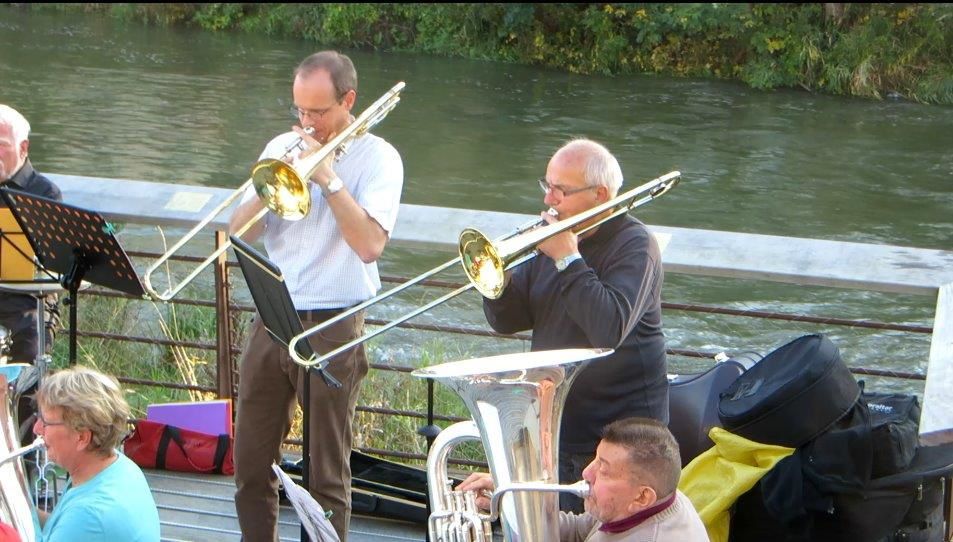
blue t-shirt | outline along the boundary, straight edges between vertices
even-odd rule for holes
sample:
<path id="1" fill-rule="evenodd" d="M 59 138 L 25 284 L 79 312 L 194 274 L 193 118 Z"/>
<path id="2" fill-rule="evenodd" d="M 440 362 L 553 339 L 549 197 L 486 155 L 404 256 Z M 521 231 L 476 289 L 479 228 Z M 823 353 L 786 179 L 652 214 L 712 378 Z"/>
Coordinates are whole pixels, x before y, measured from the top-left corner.
<path id="1" fill-rule="evenodd" d="M 144 475 L 138 466 L 122 454 L 118 454 L 117 460 L 90 480 L 75 488 L 68 484 L 43 528 L 41 540 L 45 542 L 158 542 L 160 538 L 160 527 L 157 509 Z"/>

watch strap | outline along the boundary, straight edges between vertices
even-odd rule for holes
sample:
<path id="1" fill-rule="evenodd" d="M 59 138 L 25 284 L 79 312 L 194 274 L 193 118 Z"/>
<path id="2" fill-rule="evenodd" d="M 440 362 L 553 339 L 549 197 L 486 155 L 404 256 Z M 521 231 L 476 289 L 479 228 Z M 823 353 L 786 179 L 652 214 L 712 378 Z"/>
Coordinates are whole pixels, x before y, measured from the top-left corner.
<path id="1" fill-rule="evenodd" d="M 561 272 L 567 268 L 571 263 L 577 260 L 581 260 L 582 258 L 581 254 L 575 253 L 555 261 L 555 265 L 557 269 L 557 271 Z"/>
<path id="2" fill-rule="evenodd" d="M 321 189 L 325 198 L 336 193 L 344 188 L 343 180 L 336 176 L 328 182 L 327 186 L 323 186 Z"/>

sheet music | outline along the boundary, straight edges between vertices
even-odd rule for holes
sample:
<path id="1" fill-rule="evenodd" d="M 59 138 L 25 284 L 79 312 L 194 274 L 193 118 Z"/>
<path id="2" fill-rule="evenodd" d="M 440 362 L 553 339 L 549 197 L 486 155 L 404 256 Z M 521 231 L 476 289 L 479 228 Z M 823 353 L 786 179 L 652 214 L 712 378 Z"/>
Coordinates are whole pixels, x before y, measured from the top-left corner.
<path id="1" fill-rule="evenodd" d="M 291 479 L 276 463 L 271 466 L 285 490 L 286 496 L 294 508 L 302 524 L 313 542 L 340 542 L 339 537 L 328 519 L 322 506 L 312 497 L 308 491 L 294 483 Z"/>

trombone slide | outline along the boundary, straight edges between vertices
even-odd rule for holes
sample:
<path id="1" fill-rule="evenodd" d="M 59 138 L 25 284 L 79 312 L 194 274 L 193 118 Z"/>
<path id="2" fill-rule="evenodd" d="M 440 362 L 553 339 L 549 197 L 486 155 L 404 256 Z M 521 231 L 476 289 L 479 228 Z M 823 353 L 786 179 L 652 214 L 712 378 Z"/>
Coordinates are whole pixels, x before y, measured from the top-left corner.
<path id="1" fill-rule="evenodd" d="M 270 211 L 287 220 L 300 220 L 310 211 L 311 198 L 309 184 L 312 173 L 326 157 L 343 149 L 351 140 L 364 134 L 383 119 L 400 102 L 399 94 L 405 86 L 405 82 L 399 82 L 370 106 L 365 111 L 338 134 L 314 153 L 291 165 L 281 160 L 267 159 L 257 162 L 252 170 L 252 176 L 144 271 L 143 283 L 148 299 L 167 301 L 175 296 L 201 272 L 231 247 L 231 242 L 227 241 L 204 260 L 180 282 L 160 292 L 152 285 L 152 274 L 174 255 L 180 248 L 190 241 L 217 216 L 242 196 L 249 186 L 253 187 L 266 206 L 233 234 L 240 237 Z M 296 141 L 289 151 L 301 143 Z"/>
<path id="2" fill-rule="evenodd" d="M 543 221 L 535 221 L 496 241 L 491 241 L 478 230 L 468 228 L 461 233 L 458 248 L 460 256 L 414 278 L 399 286 L 378 295 L 298 334 L 289 343 L 289 352 L 293 361 L 305 367 L 324 366 L 331 357 L 350 349 L 475 287 L 486 297 L 495 298 L 502 294 L 505 272 L 535 257 L 538 253 L 535 247 L 545 239 L 573 228 L 604 213 L 610 213 L 576 233 L 581 234 L 603 223 L 665 194 L 676 185 L 681 175 L 679 171 L 673 171 L 628 191 L 602 204 L 569 219 L 542 226 Z M 387 323 L 383 326 L 321 356 L 304 359 L 297 351 L 296 346 L 298 342 L 368 307 L 386 299 L 452 266 L 460 261 L 469 279 L 469 283 Z"/>

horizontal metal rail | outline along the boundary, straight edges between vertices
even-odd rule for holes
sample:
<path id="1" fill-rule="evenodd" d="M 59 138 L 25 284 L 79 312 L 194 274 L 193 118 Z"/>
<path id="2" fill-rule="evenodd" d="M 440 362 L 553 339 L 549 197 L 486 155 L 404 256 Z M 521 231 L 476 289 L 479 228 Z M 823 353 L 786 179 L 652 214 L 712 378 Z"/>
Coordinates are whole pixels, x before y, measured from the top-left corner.
<path id="1" fill-rule="evenodd" d="M 932 326 L 902 324 L 746 309 L 737 309 L 699 304 L 662 302 L 663 310 L 740 317 L 754 318 L 854 328 L 897 331 L 920 334 L 932 333 Z M 215 342 L 198 340 L 188 341 L 94 331 L 81 331 L 77 334 L 82 337 L 138 343 L 164 347 L 178 347 L 213 352 L 218 346 Z M 407 322 L 398 325 L 404 329 L 437 333 L 460 334 L 469 336 L 526 341 L 532 340 L 530 333 L 502 334 L 486 328 L 441 324 L 418 324 Z M 125 384 L 214 393 L 218 390 L 214 387 L 122 377 L 118 379 Z M 921 381 L 926 378 L 923 373 L 877 369 L 865 367 L 850 367 L 853 374 Z M 374 415 L 403 417 L 422 420 L 428 420 L 428 414 L 422 411 L 358 405 L 358 411 Z M 370 448 L 360 448 L 363 452 L 400 459 L 425 460 L 426 456 L 418 453 Z M 667 348 L 668 355 L 700 359 L 712 359 L 718 352 L 704 351 L 680 348 Z M 123 298 L 138 301 L 143 299 L 115 291 L 92 287 L 81 294 L 109 298 Z M 171 304 L 216 310 L 216 302 L 198 299 L 177 298 L 170 301 Z M 384 363 L 371 363 L 370 367 L 376 370 L 408 373 L 416 367 Z M 433 288 L 454 289 L 464 285 L 459 282 L 428 280 L 420 284 Z M 230 313 L 253 313 L 257 309 L 249 304 L 227 303 Z M 431 419 L 440 422 L 464 421 L 463 417 L 435 413 Z M 381 276 L 382 282 L 397 283 L 407 282 L 407 277 Z M 455 459 L 453 463 L 463 466 L 486 466 L 481 462 Z M 388 321 L 368 317 L 367 324 L 373 326 L 384 326 Z M 129 252 L 131 257 L 156 257 L 156 253 L 142 252 Z M 176 261 L 199 262 L 203 260 L 199 257 L 177 256 Z M 240 346 L 231 345 L 230 355 L 240 354 Z M 302 441 L 291 439 L 286 444 L 300 447 Z M 236 262 L 228 262 L 228 267 L 236 266 Z"/>

